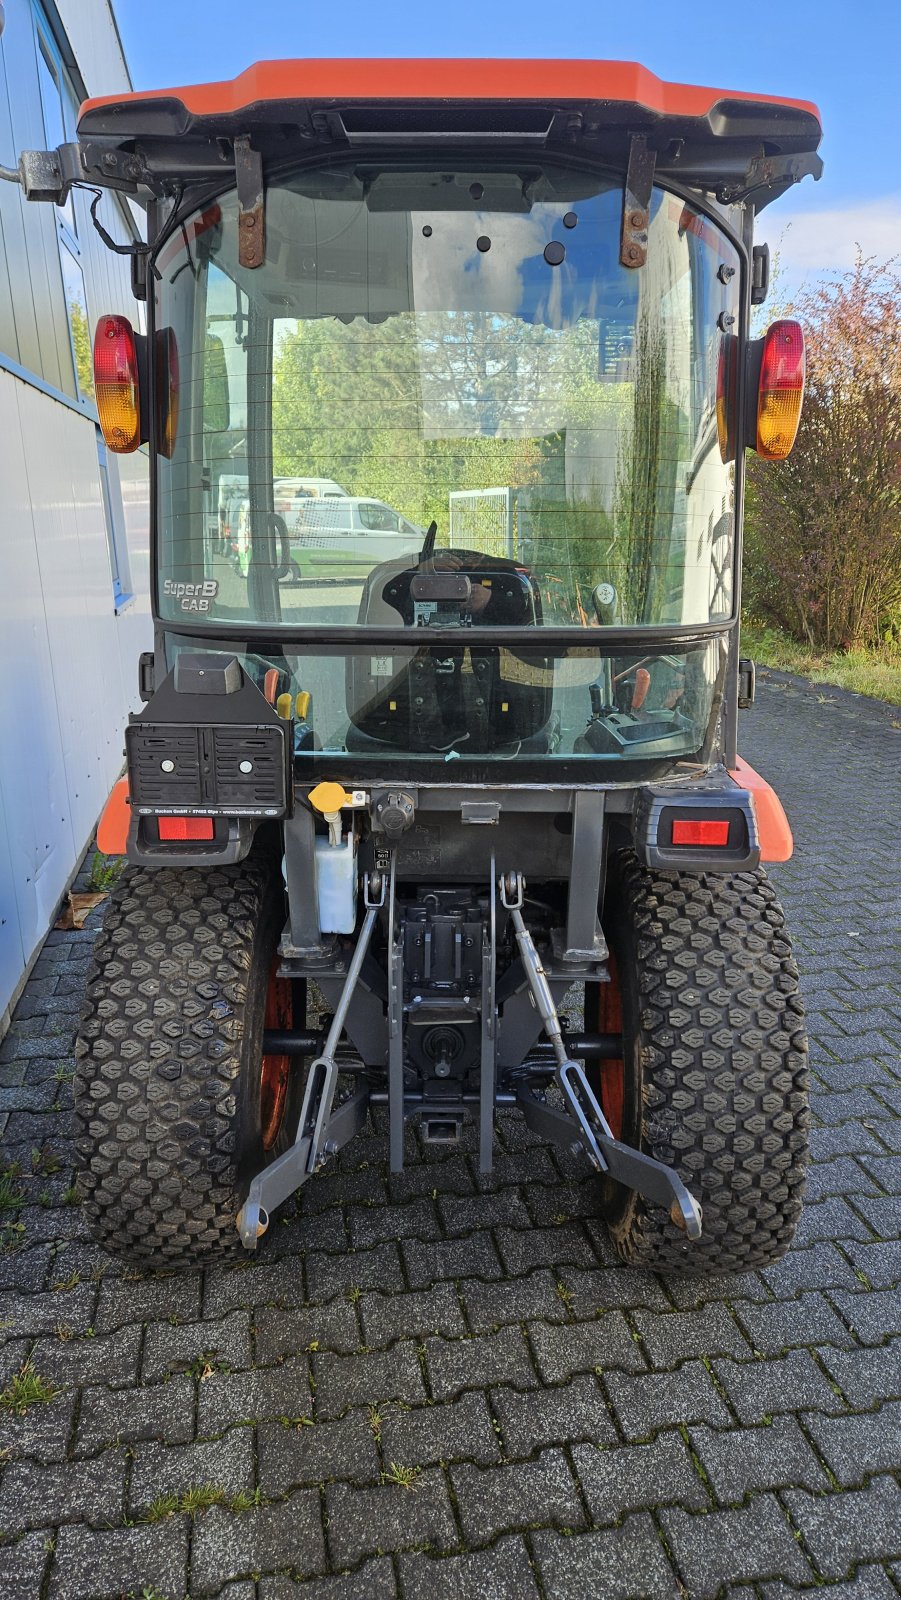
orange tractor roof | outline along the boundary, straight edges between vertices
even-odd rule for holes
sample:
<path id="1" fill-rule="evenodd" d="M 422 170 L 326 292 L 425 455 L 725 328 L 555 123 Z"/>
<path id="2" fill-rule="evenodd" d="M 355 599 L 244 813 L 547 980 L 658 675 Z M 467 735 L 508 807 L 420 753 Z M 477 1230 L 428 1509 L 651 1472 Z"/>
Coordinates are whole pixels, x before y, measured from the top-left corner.
<path id="1" fill-rule="evenodd" d="M 313 101 L 490 100 L 578 101 L 628 103 L 664 117 L 707 118 L 721 102 L 745 102 L 802 113 L 820 125 L 818 108 L 806 100 L 666 82 L 636 63 L 605 61 L 458 59 L 331 59 L 309 60 L 294 59 L 258 63 L 231 80 L 88 99 L 81 108 L 81 119 L 90 122 L 99 109 L 129 107 L 162 100 L 179 101 L 192 117 L 230 116 L 247 108 L 274 101 Z"/>

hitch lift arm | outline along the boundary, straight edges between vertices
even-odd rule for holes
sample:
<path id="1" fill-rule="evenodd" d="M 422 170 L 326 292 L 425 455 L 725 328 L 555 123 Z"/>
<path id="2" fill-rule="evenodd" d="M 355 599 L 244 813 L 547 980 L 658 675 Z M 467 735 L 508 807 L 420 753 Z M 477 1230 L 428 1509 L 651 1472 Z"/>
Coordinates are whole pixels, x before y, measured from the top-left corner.
<path id="1" fill-rule="evenodd" d="M 267 1230 L 273 1209 L 304 1183 L 327 1157 L 334 1154 L 360 1130 L 369 1107 L 369 1093 L 365 1086 L 357 1090 L 334 1112 L 333 1105 L 340 1070 L 336 1055 L 344 1023 L 367 953 L 377 917 L 386 899 L 386 883 L 382 874 L 371 874 L 364 881 L 365 916 L 321 1056 L 310 1065 L 295 1143 L 253 1179 L 245 1201 L 237 1217 L 237 1229 L 244 1248 L 255 1251 L 259 1237 Z"/>
<path id="2" fill-rule="evenodd" d="M 701 1208 L 673 1169 L 638 1150 L 615 1139 L 580 1063 L 567 1058 L 560 1022 L 548 979 L 522 914 L 524 882 L 520 873 L 510 872 L 500 878 L 500 899 L 511 918 L 521 960 L 534 1001 L 554 1050 L 557 1066 L 555 1077 L 568 1111 L 563 1112 L 539 1100 L 527 1086 L 521 1087 L 517 1098 L 527 1123 L 542 1136 L 567 1145 L 572 1144 L 573 1124 L 593 1166 L 667 1209 L 673 1222 L 694 1241 L 701 1237 L 702 1226 Z"/>

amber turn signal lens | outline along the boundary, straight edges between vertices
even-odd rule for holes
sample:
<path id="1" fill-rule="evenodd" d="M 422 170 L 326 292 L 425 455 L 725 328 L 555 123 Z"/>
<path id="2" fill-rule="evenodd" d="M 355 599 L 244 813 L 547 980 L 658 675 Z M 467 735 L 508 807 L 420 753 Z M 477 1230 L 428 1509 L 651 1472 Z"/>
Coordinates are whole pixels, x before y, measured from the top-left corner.
<path id="1" fill-rule="evenodd" d="M 764 338 L 758 393 L 757 431 L 756 452 L 766 460 L 781 460 L 788 456 L 794 444 L 801 415 L 806 371 L 806 360 L 802 327 L 796 321 L 784 319 L 772 323 Z"/>
<path id="2" fill-rule="evenodd" d="M 101 428 L 108 448 L 117 453 L 129 453 L 137 449 L 141 441 L 140 396 L 137 354 L 134 332 L 128 319 L 119 315 L 107 314 L 99 319 L 95 334 L 93 356 L 96 401 Z"/>
<path id="3" fill-rule="evenodd" d="M 157 365 L 156 375 L 157 447 L 161 454 L 170 459 L 174 452 L 177 434 L 179 407 L 179 369 L 177 345 L 173 330 L 169 327 L 158 330 L 156 337 Z"/>

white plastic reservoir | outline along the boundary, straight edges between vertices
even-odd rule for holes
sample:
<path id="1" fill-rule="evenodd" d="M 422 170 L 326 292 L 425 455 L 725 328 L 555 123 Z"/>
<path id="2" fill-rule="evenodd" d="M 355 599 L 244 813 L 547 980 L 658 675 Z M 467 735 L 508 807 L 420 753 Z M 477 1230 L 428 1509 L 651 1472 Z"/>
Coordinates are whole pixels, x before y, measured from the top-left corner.
<path id="1" fill-rule="evenodd" d="M 354 835 L 350 832 L 342 835 L 341 845 L 332 845 L 327 838 L 317 837 L 315 843 L 315 855 L 320 926 L 322 933 L 350 933 L 354 931 L 356 919 L 357 881 L 357 860 Z"/>

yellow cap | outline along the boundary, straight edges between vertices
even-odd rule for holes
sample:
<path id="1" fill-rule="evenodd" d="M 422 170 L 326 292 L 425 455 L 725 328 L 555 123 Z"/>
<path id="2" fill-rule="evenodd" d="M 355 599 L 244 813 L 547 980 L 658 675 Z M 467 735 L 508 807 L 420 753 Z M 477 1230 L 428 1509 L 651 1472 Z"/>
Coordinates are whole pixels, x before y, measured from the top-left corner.
<path id="1" fill-rule="evenodd" d="M 292 714 L 292 698 L 290 694 L 286 692 L 279 695 L 276 701 L 276 707 L 277 713 L 282 719 L 289 720 Z"/>
<path id="2" fill-rule="evenodd" d="M 353 803 L 352 798 L 340 783 L 324 781 L 318 784 L 310 793 L 308 798 L 312 807 L 323 815 L 335 814 L 343 807 L 350 807 Z"/>
<path id="3" fill-rule="evenodd" d="M 296 695 L 296 715 L 299 721 L 308 721 L 311 702 L 311 696 L 309 691 L 302 691 Z"/>

